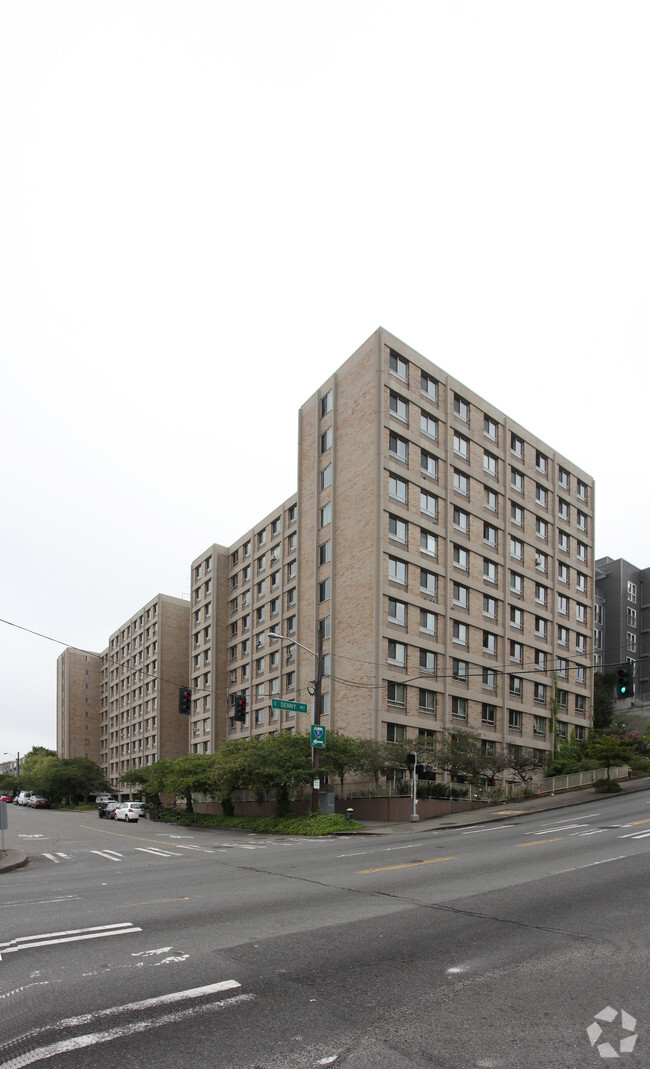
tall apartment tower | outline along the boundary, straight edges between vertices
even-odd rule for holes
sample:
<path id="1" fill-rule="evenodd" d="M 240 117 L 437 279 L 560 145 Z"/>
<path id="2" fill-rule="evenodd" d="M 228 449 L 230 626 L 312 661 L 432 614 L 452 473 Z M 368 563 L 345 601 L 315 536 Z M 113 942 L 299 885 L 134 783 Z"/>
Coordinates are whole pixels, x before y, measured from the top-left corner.
<path id="1" fill-rule="evenodd" d="M 86 756 L 96 764 L 100 764 L 100 745 L 99 708 L 98 704 L 100 673 L 100 658 L 98 654 L 67 647 L 57 659 L 57 755 L 62 759 Z"/>
<path id="2" fill-rule="evenodd" d="M 650 610 L 645 595 L 650 579 L 650 569 L 640 569 L 626 560 L 603 557 L 595 562 L 596 595 L 594 629 L 594 661 L 597 669 L 606 672 L 615 671 L 618 666 L 628 661 L 634 663 L 635 695 L 636 701 L 645 701 L 650 695 L 647 659 L 648 614 Z"/>
<path id="3" fill-rule="evenodd" d="M 302 407 L 299 414 L 297 492 L 230 547 L 212 546 L 193 562 L 190 678 L 194 689 L 190 749 L 205 753 L 228 738 L 309 725 L 319 632 L 323 648 L 321 722 L 353 736 L 395 740 L 468 726 L 480 733 L 486 750 L 523 746 L 550 751 L 554 735 L 583 737 L 592 713 L 592 646 L 594 485 L 590 476 L 475 393 L 380 328 Z M 235 696 L 245 696 L 247 712 L 244 724 L 233 720 Z M 307 704 L 307 716 L 282 705 Z M 206 589 L 208 563 L 217 579 Z M 202 615 L 210 597 L 211 625 Z"/>

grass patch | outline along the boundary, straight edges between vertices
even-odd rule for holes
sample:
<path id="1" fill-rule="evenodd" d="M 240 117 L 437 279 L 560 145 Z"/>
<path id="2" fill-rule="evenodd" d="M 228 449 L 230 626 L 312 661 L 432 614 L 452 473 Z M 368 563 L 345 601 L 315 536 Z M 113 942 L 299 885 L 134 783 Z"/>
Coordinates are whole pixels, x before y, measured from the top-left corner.
<path id="1" fill-rule="evenodd" d="M 197 813 L 193 814 L 183 811 L 161 810 L 158 819 L 165 822 L 179 824 L 184 826 L 195 825 L 202 826 L 240 829 L 255 833 L 266 833 L 292 835 L 307 835 L 318 836 L 362 829 L 364 825 L 353 820 L 349 820 L 341 814 L 280 817 L 263 817 L 227 816 Z"/>

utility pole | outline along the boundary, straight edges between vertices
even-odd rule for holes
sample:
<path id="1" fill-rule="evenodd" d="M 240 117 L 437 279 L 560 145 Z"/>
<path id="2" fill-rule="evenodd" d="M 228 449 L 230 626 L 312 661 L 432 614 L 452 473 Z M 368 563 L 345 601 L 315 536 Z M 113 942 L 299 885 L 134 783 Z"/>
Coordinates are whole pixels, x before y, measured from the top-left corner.
<path id="1" fill-rule="evenodd" d="M 318 624 L 317 635 L 316 672 L 313 683 L 312 702 L 312 724 L 320 726 L 321 700 L 322 658 L 322 630 Z M 319 794 L 320 790 L 319 773 L 319 751 L 317 747 L 312 746 L 312 788 L 310 809 L 313 814 L 319 814 Z"/>

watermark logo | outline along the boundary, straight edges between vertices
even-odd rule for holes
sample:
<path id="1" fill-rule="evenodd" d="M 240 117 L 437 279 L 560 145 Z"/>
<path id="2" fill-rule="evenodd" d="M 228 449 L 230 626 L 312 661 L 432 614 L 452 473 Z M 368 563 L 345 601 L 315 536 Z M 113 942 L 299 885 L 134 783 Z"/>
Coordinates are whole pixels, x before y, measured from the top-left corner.
<path id="1" fill-rule="evenodd" d="M 596 1047 L 602 1059 L 619 1058 L 622 1054 L 631 1053 L 634 1049 L 638 1036 L 636 1032 L 636 1019 L 624 1010 L 620 1010 L 620 1020 L 615 1027 L 607 1028 L 608 1035 L 613 1042 L 608 1041 L 600 1042 L 604 1034 L 604 1030 L 599 1022 L 612 1026 L 619 1016 L 619 1011 L 608 1005 L 606 1008 L 596 1014 L 593 1021 L 586 1031 L 592 1047 Z"/>

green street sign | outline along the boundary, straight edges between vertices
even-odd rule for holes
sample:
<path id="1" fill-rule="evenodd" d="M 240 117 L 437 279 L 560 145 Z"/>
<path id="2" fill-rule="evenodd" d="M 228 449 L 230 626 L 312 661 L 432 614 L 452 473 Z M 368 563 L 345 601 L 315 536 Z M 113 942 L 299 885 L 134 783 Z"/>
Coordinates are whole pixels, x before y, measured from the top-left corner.
<path id="1" fill-rule="evenodd" d="M 271 705 L 274 708 L 292 712 L 303 713 L 307 713 L 307 704 L 303 703 L 298 703 L 280 700 L 281 699 L 272 699 Z"/>
<path id="2" fill-rule="evenodd" d="M 326 744 L 326 729 L 324 726 L 311 724 L 310 737 L 311 747 L 315 749 L 325 748 Z"/>

